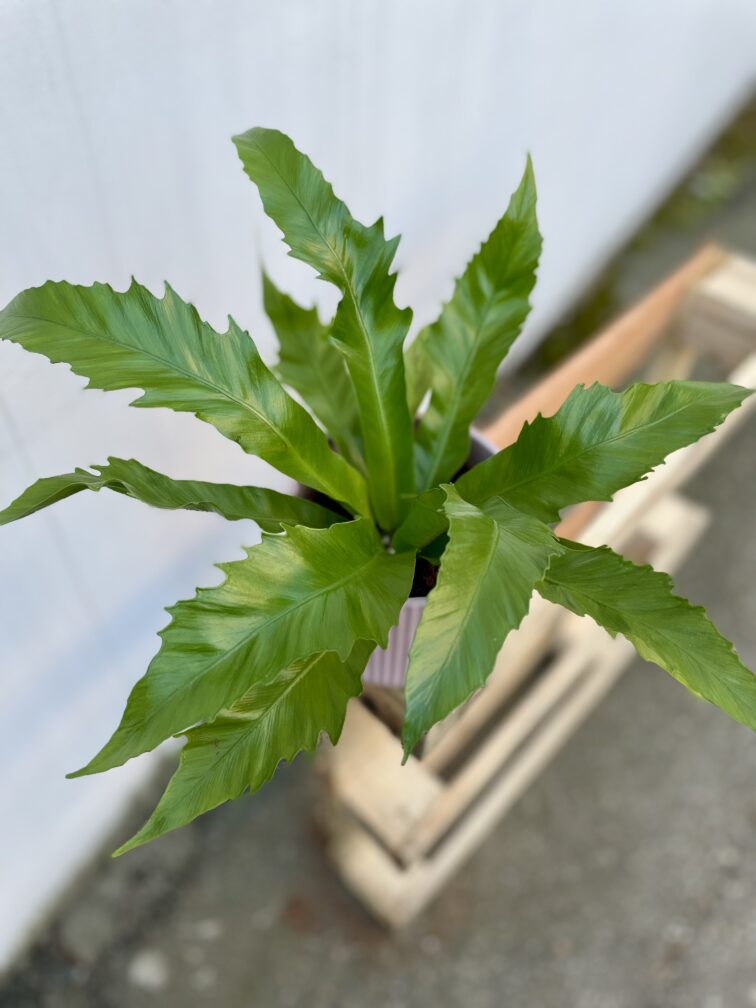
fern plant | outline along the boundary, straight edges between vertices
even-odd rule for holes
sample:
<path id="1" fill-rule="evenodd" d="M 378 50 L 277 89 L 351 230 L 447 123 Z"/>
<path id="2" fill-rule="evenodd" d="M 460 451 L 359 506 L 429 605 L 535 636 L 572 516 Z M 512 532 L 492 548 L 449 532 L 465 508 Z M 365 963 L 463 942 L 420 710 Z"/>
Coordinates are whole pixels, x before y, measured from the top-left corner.
<path id="1" fill-rule="evenodd" d="M 239 158 L 291 252 L 342 294 L 334 318 L 327 326 L 264 278 L 264 301 L 282 348 L 276 373 L 263 363 L 251 338 L 231 319 L 226 333 L 217 333 L 168 286 L 160 299 L 135 282 L 122 294 L 101 283 L 86 288 L 56 281 L 22 292 L 0 314 L 0 337 L 68 366 L 98 389 L 141 388 L 134 405 L 188 411 L 317 494 L 294 497 L 263 488 L 171 479 L 132 460 L 110 459 L 106 464 L 39 480 L 0 514 L 5 524 L 80 491 L 108 489 L 161 508 L 190 508 L 258 522 L 264 534 L 243 560 L 221 564 L 225 581 L 173 606 L 158 654 L 130 695 L 121 722 L 101 752 L 71 777 L 107 771 L 181 733 L 187 737 L 177 770 L 149 821 L 118 853 L 143 843 L 265 783 L 280 762 L 315 747 L 321 732 L 336 740 L 372 650 L 383 645 L 410 592 L 418 560 L 438 570 L 410 652 L 406 686 L 405 753 L 410 754 L 425 731 L 483 685 L 506 636 L 519 625 L 535 592 L 630 639 L 640 654 L 745 725 L 756 728 L 756 680 L 701 610 L 675 595 L 669 578 L 603 548 L 593 549 L 559 538 L 553 530 L 563 508 L 587 500 L 605 500 L 661 463 L 666 455 L 712 431 L 750 392 L 732 385 L 683 381 L 634 385 L 622 392 L 578 386 L 555 415 L 526 424 L 516 442 L 459 476 L 469 453 L 471 423 L 493 388 L 496 372 L 527 316 L 541 246 L 530 162 L 502 218 L 464 270 L 439 316 L 404 350 L 412 313 L 395 305 L 392 264 L 399 239 L 386 239 L 381 219 L 368 228 L 353 218 L 322 175 L 283 133 L 257 128 L 235 138 Z M 309 405 L 308 411 L 285 389 L 286 385 Z"/>

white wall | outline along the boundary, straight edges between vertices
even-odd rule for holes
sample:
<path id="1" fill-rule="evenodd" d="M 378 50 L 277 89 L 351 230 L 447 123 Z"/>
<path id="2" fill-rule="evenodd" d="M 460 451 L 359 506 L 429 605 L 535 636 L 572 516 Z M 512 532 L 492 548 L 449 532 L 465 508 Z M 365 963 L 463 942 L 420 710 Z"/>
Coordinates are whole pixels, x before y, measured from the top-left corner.
<path id="1" fill-rule="evenodd" d="M 48 277 L 125 286 L 131 273 L 157 291 L 165 277 L 219 327 L 230 311 L 271 355 L 270 331 L 261 316 L 257 273 L 261 247 L 275 277 L 301 295 L 334 305 L 301 265 L 287 258 L 239 166 L 228 136 L 258 123 L 287 130 L 326 172 L 357 215 L 367 221 L 384 212 L 389 233 L 401 231 L 399 299 L 414 304 L 418 324 L 431 317 L 457 272 L 504 207 L 529 149 L 535 160 L 546 244 L 534 315 L 523 348 L 552 322 L 685 167 L 753 83 L 756 48 L 756 6 L 752 0 L 369 0 L 280 0 L 276 3 L 193 0 L 0 0 L 0 302 Z M 235 556 L 257 533 L 206 515 L 149 511 L 126 499 L 104 494 L 75 498 L 0 533 L 0 761 L 4 801 L 0 841 L 0 959 L 7 956 L 78 863 L 87 857 L 144 773 L 144 760 L 101 779 L 67 782 L 61 776 L 91 755 L 113 727 L 127 692 L 158 645 L 154 633 L 166 621 L 160 607 L 216 579 L 211 562 Z M 126 409 L 129 394 L 81 393 L 82 381 L 4 344 L 0 349 L 0 497 L 3 504 L 36 477 L 103 460 L 109 454 L 132 456 L 177 476 L 285 484 L 279 476 L 188 416 Z"/>

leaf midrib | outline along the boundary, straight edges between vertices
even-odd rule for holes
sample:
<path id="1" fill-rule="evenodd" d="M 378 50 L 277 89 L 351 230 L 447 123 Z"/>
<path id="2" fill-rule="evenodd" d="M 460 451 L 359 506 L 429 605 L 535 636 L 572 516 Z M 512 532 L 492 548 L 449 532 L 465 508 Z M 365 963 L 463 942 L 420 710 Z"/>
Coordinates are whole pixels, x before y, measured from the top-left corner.
<path id="1" fill-rule="evenodd" d="M 292 605 L 270 617 L 262 626 L 258 626 L 254 631 L 240 640 L 198 671 L 189 681 L 181 684 L 161 699 L 161 706 L 173 700 L 176 695 L 192 688 L 200 680 L 210 675 L 217 666 L 231 657 L 240 649 L 249 644 L 250 640 L 262 630 L 267 630 L 282 618 L 289 616 L 304 605 L 319 597 L 324 596 L 344 586 L 353 580 L 364 577 L 368 568 L 383 555 L 383 551 L 377 551 L 363 564 L 335 582 L 301 599 Z M 152 723 L 157 715 L 153 714 L 147 720 L 141 719 L 140 726 Z M 129 729 L 129 737 L 138 729 L 139 725 Z"/>
<path id="2" fill-rule="evenodd" d="M 291 515 L 280 515 L 276 512 L 264 515 L 259 507 L 253 514 L 248 511 L 242 513 L 233 508 L 226 508 L 220 503 L 199 496 L 187 498 L 186 502 L 179 504 L 156 504 L 125 479 L 107 477 L 103 474 L 92 474 L 86 473 L 84 478 L 76 479 L 74 473 L 65 488 L 72 492 L 66 496 L 73 496 L 77 491 L 86 489 L 95 492 L 107 489 L 152 507 L 168 510 L 199 510 L 221 514 L 228 520 L 249 520 L 257 522 L 265 521 L 284 523 L 292 521 Z M 60 490 L 45 496 L 36 510 L 42 510 L 59 499 Z M 230 487 L 232 491 L 266 490 L 265 488 L 218 484 L 218 489 L 224 491 Z M 190 481 L 177 480 L 178 484 L 194 482 Z M 4 524 L 2 520 L 2 512 L 0 512 L 0 524 Z"/>
<path id="3" fill-rule="evenodd" d="M 476 324 L 470 347 L 470 352 L 466 359 L 461 375 L 453 381 L 453 409 L 447 415 L 456 418 L 462 397 L 467 387 L 467 379 L 473 362 L 477 357 L 479 349 L 478 341 L 496 302 L 500 300 L 504 289 L 510 291 L 516 280 L 524 278 L 524 272 L 522 277 L 516 275 L 512 277 L 506 288 L 493 286 L 483 311 Z M 437 471 L 440 457 L 448 444 L 455 422 L 450 421 L 442 426 L 443 436 L 436 439 L 434 449 L 431 454 L 432 465 L 428 482 L 428 487 L 433 487 L 440 478 Z M 464 282 L 468 272 L 477 259 L 481 264 L 485 245 L 479 249 L 460 278 L 451 299 L 443 308 L 441 317 L 437 323 L 440 327 L 444 312 L 453 303 L 459 286 Z M 514 250 L 519 243 L 515 240 L 507 244 L 507 254 L 514 259 Z M 483 271 L 487 272 L 486 264 L 482 264 Z M 524 299 L 528 305 L 528 293 Z M 493 233 L 488 240 L 493 239 Z M 471 295 L 468 290 L 467 297 Z"/>
<path id="4" fill-rule="evenodd" d="M 441 432 L 436 439 L 430 455 L 431 465 L 427 479 L 428 488 L 435 486 L 440 478 L 437 471 L 439 466 L 439 459 L 443 454 L 451 436 L 452 429 L 456 426 L 460 403 L 464 393 L 467 389 L 467 380 L 473 362 L 477 356 L 478 348 L 477 344 L 481 333 L 487 321 L 496 297 L 492 295 L 488 301 L 482 316 L 477 323 L 470 345 L 470 352 L 467 356 L 461 374 L 456 378 L 451 374 L 453 388 L 452 397 L 452 407 L 447 413 L 447 422 L 442 422 Z"/>
<path id="5" fill-rule="evenodd" d="M 296 343 L 296 354 L 292 355 L 290 351 L 281 346 L 282 352 L 278 367 L 280 373 L 282 364 L 309 370 L 310 374 L 314 371 L 321 394 L 325 395 L 328 401 L 328 393 L 333 391 L 328 386 L 327 377 L 323 368 L 323 356 L 317 342 L 326 343 L 326 337 L 329 327 L 323 326 L 318 319 L 317 326 L 319 332 L 312 332 L 312 342 L 316 349 L 311 361 L 303 354 L 299 354 L 300 345 Z"/>
<path id="6" fill-rule="evenodd" d="M 696 404 L 688 403 L 656 420 L 633 427 L 630 431 L 623 432 L 584 448 L 572 455 L 560 455 L 556 464 L 549 468 L 540 470 L 537 474 L 513 483 L 507 484 L 504 489 L 500 489 L 486 498 L 484 504 L 498 496 L 504 497 L 512 491 L 552 475 L 558 470 L 580 458 L 584 455 L 612 444 L 626 437 L 630 437 L 669 420 L 680 413 L 684 412 Z M 518 443 L 515 441 L 510 447 L 514 447 Z M 708 429 L 705 433 L 712 433 Z M 657 465 L 663 463 L 663 459 Z"/>
<path id="7" fill-rule="evenodd" d="M 326 353 L 333 347 L 328 340 L 329 327 L 318 323 L 321 331 L 319 335 L 314 333 L 316 350 L 311 361 L 303 356 L 297 359 L 288 356 L 288 365 L 310 370 L 316 378 L 318 399 L 325 404 L 327 417 L 320 416 L 319 412 L 302 391 L 298 390 L 327 429 L 334 441 L 340 438 L 346 445 L 355 445 L 351 432 L 354 425 L 354 416 L 341 420 L 331 407 L 334 392 L 326 366 L 327 362 Z M 292 382 L 287 382 L 285 377 L 281 372 L 281 363 L 287 363 L 283 358 L 279 363 L 278 370 L 284 383 L 294 386 Z M 344 369 L 343 360 L 337 348 L 333 348 L 337 356 L 336 361 Z M 341 422 L 344 422 L 345 431 L 337 431 Z M 321 340 L 325 347 L 325 353 L 316 341 Z M 353 414 L 354 410 L 350 401 L 348 412 Z M 345 369 L 344 374 L 348 381 L 348 376 Z M 324 412 L 321 405 L 320 412 Z"/>
<path id="8" fill-rule="evenodd" d="M 77 489 L 90 489 L 96 492 L 100 490 L 103 486 L 94 485 L 90 482 L 83 480 L 78 481 L 72 480 L 65 489 L 71 489 L 71 493 L 66 496 L 74 496 Z M 52 492 L 44 497 L 39 507 L 37 507 L 33 513 L 43 510 L 52 504 L 60 501 L 59 493 L 62 491 Z M 5 510 L 9 510 L 12 506 L 13 502 Z M 0 510 L 0 519 L 4 513 Z M 7 523 L 0 520 L 0 525 Z M 92 479 L 97 479 L 92 473 Z M 65 501 L 66 497 L 61 498 Z M 47 477 L 53 479 L 56 477 Z"/>
<path id="9" fill-rule="evenodd" d="M 230 710 L 221 712 L 220 716 L 247 722 L 244 726 L 240 726 L 240 737 L 236 738 L 232 743 L 211 765 L 210 770 L 214 769 L 227 758 L 242 741 L 244 732 L 252 730 L 268 717 L 271 713 L 310 672 L 315 665 L 322 659 L 324 652 L 319 652 L 308 661 L 298 675 L 293 676 L 289 683 L 285 688 L 257 717 L 251 718 L 247 715 L 236 713 Z M 202 727 L 206 729 L 212 727 L 212 722 Z M 191 739 L 189 739 L 187 747 L 192 745 Z"/>
<path id="10" fill-rule="evenodd" d="M 295 455 L 298 460 L 304 463 L 304 469 L 318 477 L 318 470 L 313 468 L 289 439 L 261 412 L 246 400 L 240 399 L 228 390 L 209 379 L 194 372 L 189 371 L 168 359 L 160 357 L 145 348 L 124 341 L 108 339 L 100 334 L 69 324 L 60 323 L 38 316 L 13 313 L 10 317 L 36 322 L 75 333 L 83 337 L 121 347 L 132 353 L 141 354 L 155 362 L 169 368 L 177 373 L 214 391 L 221 397 L 230 400 L 259 419 L 282 444 Z M 145 394 L 148 390 L 138 383 L 135 387 L 141 388 Z M 191 410 L 195 414 L 200 417 L 200 412 Z M 238 438 L 233 438 L 237 443 L 242 444 Z M 73 364 L 69 365 L 79 375 Z M 83 374 L 82 376 L 91 379 L 89 375 Z"/>
<path id="11" fill-rule="evenodd" d="M 173 808 L 185 808 L 187 804 L 193 802 L 207 786 L 206 781 L 207 775 L 214 772 L 245 739 L 246 731 L 253 731 L 253 726 L 257 724 L 301 681 L 301 677 L 308 673 L 322 656 L 322 652 L 313 658 L 298 677 L 294 677 L 288 686 L 258 718 L 252 719 L 248 725 L 240 725 L 237 736 L 227 749 L 205 768 L 201 771 L 201 777 L 195 777 L 189 789 L 179 794 L 178 799 L 173 801 Z M 147 831 L 150 823 L 158 814 L 164 801 L 168 804 L 167 800 L 171 784 L 169 782 L 169 787 L 148 821 L 136 835 L 125 845 L 126 849 L 136 845 L 137 837 L 144 835 L 143 842 L 149 838 L 152 831 Z M 187 732 L 187 742 L 181 754 L 179 767 L 176 778 L 188 761 L 188 754 L 194 744 L 197 748 L 214 744 L 209 742 L 195 744 Z M 243 715 L 235 715 L 230 712 L 224 712 L 222 717 L 238 717 L 241 722 Z M 163 812 L 164 821 L 171 822 L 168 818 L 168 807 Z M 202 726 L 203 730 L 211 727 L 212 722 Z"/>
<path id="12" fill-rule="evenodd" d="M 114 480 L 110 482 L 103 482 L 100 486 L 91 488 L 96 490 L 109 489 L 122 494 L 149 506 L 169 510 L 198 510 L 206 512 L 219 513 L 229 521 L 248 520 L 257 522 L 298 523 L 291 515 L 280 515 L 276 512 L 266 513 L 259 507 L 254 511 L 241 512 L 232 506 L 227 508 L 224 504 L 200 496 L 190 497 L 183 504 L 154 504 L 139 493 L 128 482 L 121 480 Z M 229 488 L 232 494 L 236 491 L 264 491 L 266 488 L 219 484 L 218 488 L 224 492 Z M 179 483 L 193 481 L 175 481 Z"/>
<path id="13" fill-rule="evenodd" d="M 392 441 L 386 412 L 377 378 L 377 374 L 372 347 L 353 284 L 340 256 L 315 221 L 300 197 L 261 146 L 255 143 L 257 149 L 267 161 L 299 205 L 314 229 L 331 253 L 339 268 L 354 306 L 367 354 L 373 392 L 372 398 L 377 408 L 384 443 L 389 446 L 388 455 L 390 460 Z M 392 486 L 391 497 L 398 498 L 398 491 L 394 467 L 390 463 L 387 467 Z M 338 198 L 333 193 L 334 199 Z"/>
<path id="14" fill-rule="evenodd" d="M 620 616 L 624 616 L 624 611 L 615 605 L 611 605 L 582 589 L 576 589 L 569 584 L 547 575 L 546 580 L 551 581 L 571 593 L 582 595 L 596 605 L 606 608 Z M 672 646 L 681 649 L 680 638 L 671 636 L 669 630 L 646 618 L 641 618 L 635 613 L 631 613 L 632 617 L 640 624 L 641 628 L 664 637 Z M 739 708 L 744 706 L 741 701 L 739 695 L 729 683 L 721 679 L 717 681 L 723 685 L 734 701 L 734 706 Z M 692 610 L 699 609 L 703 617 L 708 621 L 708 617 L 704 609 L 699 606 L 693 606 L 688 600 L 670 593 L 672 599 L 682 603 Z M 732 645 L 723 638 L 721 638 L 727 650 L 736 661 L 740 661 Z M 628 634 L 621 630 L 611 631 L 620 634 L 632 641 L 631 636 L 637 636 L 631 629 Z M 694 652 L 685 649 L 684 653 L 692 658 L 699 667 L 703 667 L 696 657 Z M 591 616 L 594 622 L 598 622 L 595 618 Z"/>
<path id="15" fill-rule="evenodd" d="M 483 583 L 489 572 L 494 556 L 497 551 L 503 531 L 498 522 L 483 515 L 483 519 L 491 524 L 494 533 L 484 566 L 475 583 L 474 589 L 469 598 L 464 610 L 464 619 L 460 619 L 457 624 L 452 643 L 448 651 L 456 654 L 459 641 L 473 607 L 483 587 Z M 452 659 L 448 658 L 438 670 L 439 675 L 442 669 L 447 669 Z M 476 515 L 473 520 L 478 520 Z M 429 680 L 425 679 L 424 684 Z"/>
<path id="16" fill-rule="evenodd" d="M 306 664 L 297 675 L 293 676 L 288 685 L 257 717 L 251 718 L 247 715 L 230 711 L 223 711 L 220 716 L 241 722 L 246 720 L 247 724 L 239 724 L 237 736 L 229 746 L 202 773 L 212 773 L 245 741 L 245 737 L 248 732 L 254 732 L 277 708 L 295 688 L 299 686 L 323 657 L 326 652 L 317 652 Z M 193 795 L 201 789 L 202 785 L 200 781 L 196 781 L 188 794 Z M 291 757 L 288 753 L 277 758 L 290 761 Z M 192 746 L 192 740 L 188 738 L 187 751 Z M 204 730 L 212 727 L 212 723 L 203 726 Z M 197 742 L 197 746 L 210 744 Z M 297 751 L 304 747 L 303 742 Z"/>

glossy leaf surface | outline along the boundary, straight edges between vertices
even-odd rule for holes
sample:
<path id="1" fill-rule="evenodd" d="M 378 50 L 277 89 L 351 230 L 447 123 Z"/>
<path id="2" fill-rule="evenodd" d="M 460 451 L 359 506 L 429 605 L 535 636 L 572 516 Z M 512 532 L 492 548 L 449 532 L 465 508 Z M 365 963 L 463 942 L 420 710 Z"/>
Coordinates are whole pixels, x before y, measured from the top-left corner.
<path id="1" fill-rule="evenodd" d="M 265 531 L 280 531 L 282 523 L 301 524 L 316 528 L 324 528 L 342 520 L 339 515 L 311 501 L 265 488 L 248 487 L 191 480 L 174 480 L 143 465 L 135 460 L 124 460 L 110 457 L 106 465 L 92 467 L 96 472 L 78 469 L 71 473 L 40 479 L 27 489 L 5 509 L 0 512 L 0 525 L 19 519 L 84 490 L 98 491 L 106 488 L 133 498 L 154 507 L 166 509 L 183 509 L 213 512 L 229 520 L 252 519 Z"/>
<path id="2" fill-rule="evenodd" d="M 385 643 L 412 586 L 433 584 L 409 657 L 403 744 L 408 755 L 423 734 L 485 683 L 507 634 L 521 623 L 533 591 L 630 639 L 642 656 L 660 665 L 694 692 L 756 729 L 756 681 L 701 609 L 674 595 L 670 579 L 612 553 L 556 539 L 551 527 L 565 507 L 588 500 L 604 500 L 643 477 L 672 452 L 712 431 L 751 391 L 724 384 L 681 382 L 633 386 L 620 394 L 598 385 L 576 388 L 555 415 L 524 425 L 517 442 L 455 479 L 468 456 L 470 425 L 493 387 L 496 372 L 526 318 L 541 246 L 530 162 L 505 214 L 467 266 L 437 321 L 425 327 L 404 351 L 412 312 L 397 307 L 392 269 L 399 238 L 385 239 L 382 219 L 368 227 L 357 221 L 311 161 L 282 132 L 255 128 L 234 139 L 241 161 L 291 252 L 339 290 L 341 299 L 329 326 L 263 278 L 264 303 L 282 348 L 277 370 L 266 367 L 249 335 L 233 323 L 220 335 L 168 286 L 160 298 L 135 282 L 127 291 L 53 283 L 22 292 L 0 314 L 0 337 L 68 365 L 96 389 L 142 389 L 134 405 L 193 413 L 250 452 L 317 492 L 318 503 L 261 488 L 169 478 L 134 461 L 110 458 L 107 464 L 38 480 L 0 513 L 0 526 L 84 490 L 109 489 L 157 507 L 211 511 L 230 520 L 250 518 L 263 527 L 263 540 L 240 560 L 219 565 L 224 581 L 174 605 L 157 654 L 129 697 L 124 715 L 110 741 L 76 776 L 110 770 L 177 733 L 187 735 L 178 769 L 148 823 L 120 849 L 122 853 L 266 782 L 279 764 L 315 747 L 322 731 L 336 740 L 372 650 Z"/>
<path id="3" fill-rule="evenodd" d="M 461 495 L 480 506 L 501 497 L 520 509 L 546 522 L 556 522 L 563 507 L 589 500 L 609 500 L 615 492 L 643 477 L 672 451 L 692 443 L 711 431 L 750 394 L 751 390 L 724 383 L 673 381 L 654 385 L 635 384 L 620 394 L 596 383 L 588 389 L 578 385 L 553 417 L 538 416 L 531 424 L 525 424 L 517 441 L 462 475 L 456 483 Z M 422 548 L 444 532 L 447 525 L 439 490 L 434 488 L 417 497 L 393 539 L 397 549 Z"/>
<path id="4" fill-rule="evenodd" d="M 403 736 L 405 755 L 411 752 L 423 733 L 457 707 L 486 680 L 507 634 L 518 626 L 527 612 L 535 584 L 542 576 L 558 545 L 548 526 L 500 501 L 487 513 L 463 500 L 451 486 L 445 488 L 447 499 L 444 507 L 449 524 L 449 543 L 443 555 L 436 587 L 431 591 L 411 647 L 405 694 L 406 708 Z"/>
<path id="5" fill-rule="evenodd" d="M 273 775 L 280 761 L 292 761 L 298 752 L 314 750 L 323 731 L 335 743 L 341 734 L 348 700 L 361 692 L 361 676 L 374 645 L 359 640 L 344 663 L 332 652 L 318 654 L 296 662 L 268 683 L 257 684 L 211 722 L 188 730 L 178 767 L 158 805 L 143 828 L 115 853 L 121 854 L 191 821 L 199 815 L 241 795 L 245 791 L 254 792 Z"/>
<path id="6" fill-rule="evenodd" d="M 428 351 L 428 342 L 433 332 L 433 326 L 426 326 L 417 335 L 405 351 L 405 367 L 408 407 L 411 418 L 414 418 L 424 398 L 430 389 L 433 375 L 433 362 Z"/>
<path id="7" fill-rule="evenodd" d="M 381 528 L 393 530 L 414 492 L 411 428 L 407 405 L 402 346 L 412 317 L 409 309 L 398 309 L 393 298 L 395 275 L 390 272 L 398 240 L 385 241 L 382 220 L 367 228 L 355 219 L 308 157 L 298 151 L 289 138 L 276 130 L 257 128 L 234 138 L 245 172 L 258 187 L 265 211 L 281 229 L 293 256 L 312 266 L 322 278 L 335 285 L 342 292 L 330 336 L 345 357 L 357 398 L 373 510 Z"/>
<path id="8" fill-rule="evenodd" d="M 544 597 L 581 615 L 588 615 L 612 634 L 623 633 L 643 658 L 660 666 L 696 695 L 710 702 L 744 725 L 756 730 L 756 677 L 743 665 L 730 642 L 725 639 L 707 617 L 705 610 L 675 595 L 671 578 L 646 566 L 635 565 L 607 548 L 592 549 L 563 540 L 564 553 L 554 557 L 539 590 Z"/>
<path id="9" fill-rule="evenodd" d="M 179 602 L 169 610 L 172 620 L 161 634 L 162 646 L 145 675 L 133 688 L 120 726 L 102 751 L 76 775 L 109 770 L 198 722 L 208 720 L 256 684 L 265 683 L 299 659 L 327 649 L 346 660 L 357 640 L 369 640 L 383 645 L 411 588 L 414 554 L 389 555 L 369 521 L 360 519 L 319 530 L 290 526 L 284 535 L 263 534 L 262 543 L 248 550 L 246 559 L 218 565 L 227 577 L 221 586 L 199 589 L 193 599 Z"/>
<path id="10" fill-rule="evenodd" d="M 263 274 L 263 296 L 265 310 L 274 328 L 280 346 L 280 356 L 276 371 L 281 381 L 299 393 L 345 456 L 359 468 L 363 465 L 360 450 L 357 405 L 352 384 L 342 355 L 329 340 L 330 327 L 321 324 L 316 308 L 304 309 L 286 294 L 278 289 L 267 274 Z"/>
<path id="11" fill-rule="evenodd" d="M 444 506 L 445 494 L 439 486 L 419 495 L 412 504 L 405 518 L 393 536 L 392 543 L 397 550 L 415 549 L 420 550 L 438 536 L 443 534 L 449 525 Z"/>
<path id="12" fill-rule="evenodd" d="M 432 397 L 417 431 L 415 455 L 418 490 L 424 490 L 452 477 L 466 460 L 469 450 L 469 428 L 493 389 L 498 368 L 519 333 L 530 308 L 529 297 L 534 285 L 541 245 L 536 216 L 536 192 L 531 163 L 529 159 L 523 177 L 506 211 L 456 283 L 451 300 L 445 304 L 440 316 L 419 343 L 411 372 L 414 381 L 423 374 L 424 357 L 430 358 Z M 420 388 L 410 388 L 415 398 Z"/>
<path id="13" fill-rule="evenodd" d="M 369 512 L 364 479 L 328 446 L 327 439 L 304 408 L 290 397 L 260 358 L 251 338 L 230 319 L 228 332 L 219 335 L 167 285 L 162 300 L 134 281 L 123 294 L 102 283 L 87 287 L 52 282 L 21 292 L 0 314 L 0 336 L 54 361 L 68 363 L 74 372 L 90 379 L 89 386 L 109 390 L 139 387 L 145 391 L 132 405 L 144 407 L 164 407 L 191 413 L 208 422 L 247 451 L 262 458 L 282 472 L 345 503 L 362 515 Z"/>
<path id="14" fill-rule="evenodd" d="M 639 480 L 670 453 L 701 438 L 721 423 L 751 392 L 727 383 L 672 381 L 652 385 L 636 383 L 623 392 L 615 392 L 597 383 L 588 388 L 576 387 L 554 417 L 539 417 L 524 426 L 516 442 L 462 476 L 458 482 L 460 494 L 480 504 L 497 495 L 546 522 L 556 521 L 562 508 L 582 501 L 608 501 L 617 490 Z"/>

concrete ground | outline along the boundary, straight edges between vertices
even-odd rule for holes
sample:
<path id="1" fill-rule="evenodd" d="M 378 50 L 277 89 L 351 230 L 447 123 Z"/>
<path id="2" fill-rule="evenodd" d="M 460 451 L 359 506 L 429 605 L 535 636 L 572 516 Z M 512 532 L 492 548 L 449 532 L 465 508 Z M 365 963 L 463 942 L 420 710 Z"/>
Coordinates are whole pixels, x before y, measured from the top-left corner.
<path id="1" fill-rule="evenodd" d="M 39 940 L 0 989 L 0 1008 L 283 1008 L 287 1006 L 377 1008 L 452 1008 L 747 1008 L 756 998 L 756 736 L 692 697 L 657 668 L 638 661 L 426 914 L 402 934 L 390 935 L 374 924 L 333 877 L 311 823 L 311 779 L 309 763 L 301 759 L 255 797 L 239 801 L 115 862 L 104 854 L 78 884 Z M 721 629 L 736 642 L 746 664 L 756 669 L 756 421 L 749 422 L 688 486 L 689 495 L 713 509 L 712 529 L 676 578 L 680 592 L 705 605 Z M 756 254 L 756 186 L 752 186 L 718 214 L 713 234 Z M 674 235 L 654 251 L 634 255 L 622 280 L 628 294 L 665 269 L 679 239 Z M 159 782 L 119 833 L 120 840 L 139 824 L 159 792 Z"/>

